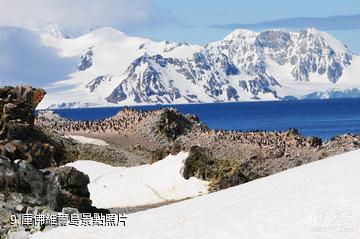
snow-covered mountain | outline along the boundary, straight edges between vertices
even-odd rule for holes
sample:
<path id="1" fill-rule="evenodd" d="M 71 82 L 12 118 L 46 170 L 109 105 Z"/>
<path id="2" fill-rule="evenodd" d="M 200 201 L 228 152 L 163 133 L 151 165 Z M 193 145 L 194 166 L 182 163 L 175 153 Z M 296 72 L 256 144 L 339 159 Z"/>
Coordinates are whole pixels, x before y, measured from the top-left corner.
<path id="1" fill-rule="evenodd" d="M 360 57 L 354 54 L 343 44 L 328 34 L 312 28 L 306 29 L 298 33 L 281 30 L 271 30 L 260 32 L 238 29 L 231 33 L 222 40 L 201 46 L 184 43 L 158 42 L 143 38 L 128 36 L 122 32 L 109 27 L 92 30 L 82 35 L 78 32 L 64 31 L 55 25 L 39 31 L 16 28 L 0 28 L 0 77 L 3 84 L 12 84 L 25 83 L 47 88 L 48 93 L 40 107 L 75 107 L 127 105 L 139 104 L 217 102 L 263 100 L 277 100 L 293 98 L 320 98 L 357 96 L 360 82 L 357 78 L 360 72 Z"/>

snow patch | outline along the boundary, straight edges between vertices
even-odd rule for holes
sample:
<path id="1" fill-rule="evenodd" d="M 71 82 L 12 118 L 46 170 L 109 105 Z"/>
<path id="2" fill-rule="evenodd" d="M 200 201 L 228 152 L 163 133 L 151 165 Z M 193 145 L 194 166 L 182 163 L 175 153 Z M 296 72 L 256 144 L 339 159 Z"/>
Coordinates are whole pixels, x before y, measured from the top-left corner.
<path id="1" fill-rule="evenodd" d="M 155 238 L 159 239 L 170 238 L 194 238 L 201 239 L 224 238 L 275 238 L 279 239 L 298 238 L 316 239 L 320 238 L 335 239 L 341 238 L 358 239 L 360 234 L 360 189 L 359 185 L 360 177 L 360 150 L 354 151 L 305 165 L 225 190 L 193 199 L 166 206 L 129 215 L 126 227 L 65 227 L 57 228 L 48 232 L 35 234 L 32 238 L 40 239 L 45 238 L 60 239 L 67 238 L 72 239 L 85 238 L 89 239 L 96 238 Z"/>
<path id="2" fill-rule="evenodd" d="M 67 135 L 64 137 L 70 138 L 78 142 L 78 143 L 85 144 L 89 144 L 101 146 L 105 146 L 109 145 L 108 143 L 102 140 L 88 137 L 75 135 Z"/>
<path id="3" fill-rule="evenodd" d="M 101 163 L 93 161 L 78 161 L 66 165 L 72 166 L 90 176 L 90 184 L 88 185 L 90 193 L 90 197 L 94 205 L 102 208 L 125 207 L 131 207 L 147 205 L 183 199 L 202 195 L 208 193 L 208 182 L 197 179 L 193 177 L 187 180 L 182 176 L 182 172 L 186 158 L 190 155 L 186 152 L 180 152 L 177 156 L 170 155 L 163 159 L 153 164 L 134 167 L 114 167 Z"/>

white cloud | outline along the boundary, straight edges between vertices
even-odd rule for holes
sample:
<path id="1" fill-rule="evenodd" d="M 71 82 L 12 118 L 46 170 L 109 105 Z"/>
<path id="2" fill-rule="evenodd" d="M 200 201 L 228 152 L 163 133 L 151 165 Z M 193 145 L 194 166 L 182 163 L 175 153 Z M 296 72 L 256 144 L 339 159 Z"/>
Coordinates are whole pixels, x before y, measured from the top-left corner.
<path id="1" fill-rule="evenodd" d="M 105 25 L 117 27 L 123 29 L 134 27 L 141 27 L 158 24 L 163 21 L 164 14 L 153 0 L 30 0 L 0 0 L 0 26 L 10 26 L 37 27 L 55 23 L 65 27 L 103 26 Z"/>

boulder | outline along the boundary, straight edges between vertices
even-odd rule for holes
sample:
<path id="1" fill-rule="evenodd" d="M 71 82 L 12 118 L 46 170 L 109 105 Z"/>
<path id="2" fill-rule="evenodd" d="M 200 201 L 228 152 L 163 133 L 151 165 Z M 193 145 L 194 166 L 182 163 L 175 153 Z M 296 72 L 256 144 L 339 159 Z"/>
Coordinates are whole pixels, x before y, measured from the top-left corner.
<path id="1" fill-rule="evenodd" d="M 60 185 L 56 176 L 47 174 L 37 169 L 32 165 L 23 161 L 16 163 L 6 158 L 0 158 L 0 191 L 9 192 L 11 196 L 6 198 L 19 204 L 33 205 L 34 206 L 45 205 L 53 209 L 59 208 L 58 200 L 60 193 Z"/>
<path id="2" fill-rule="evenodd" d="M 47 173 L 56 175 L 59 181 L 61 190 L 61 194 L 58 200 L 59 205 L 61 208 L 66 207 L 78 208 L 81 211 L 86 211 L 85 209 L 91 206 L 90 194 L 88 190 L 87 186 L 90 182 L 89 177 L 85 174 L 72 167 L 64 166 L 66 167 L 58 167 L 48 168 L 44 171 Z"/>
<path id="3" fill-rule="evenodd" d="M 59 211 L 64 207 L 73 207 L 83 211 L 91 207 L 90 194 L 87 187 L 90 181 L 88 176 L 72 167 L 56 167 L 39 170 L 35 168 L 32 164 L 22 161 L 18 163 L 13 162 L 9 159 L 4 158 L 0 158 L 0 191 L 9 193 L 9 196 L 4 200 L 14 202 L 14 207 L 16 206 L 17 210 L 21 207 L 18 205 L 27 205 L 32 207 L 37 206 L 46 206 L 53 210 Z"/>

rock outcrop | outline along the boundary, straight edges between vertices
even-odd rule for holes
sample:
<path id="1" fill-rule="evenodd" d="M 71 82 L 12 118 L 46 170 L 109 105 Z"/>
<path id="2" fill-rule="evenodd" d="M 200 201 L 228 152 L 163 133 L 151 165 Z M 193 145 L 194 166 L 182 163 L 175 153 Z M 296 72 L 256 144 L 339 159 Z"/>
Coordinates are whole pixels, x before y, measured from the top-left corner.
<path id="1" fill-rule="evenodd" d="M 34 119 L 35 121 L 34 111 L 37 106 L 45 95 L 45 91 L 41 89 L 37 89 L 27 86 L 18 86 L 16 87 L 6 87 L 0 89 L 0 150 L 1 156 L 5 157 L 13 161 L 18 160 L 22 160 L 32 164 L 36 168 L 40 169 L 52 166 L 57 166 L 62 157 L 61 148 L 51 144 L 51 139 L 42 136 L 41 132 L 34 128 Z"/>
<path id="2" fill-rule="evenodd" d="M 190 115 L 185 116 L 178 111 L 178 110 L 171 108 L 165 108 L 161 114 L 158 121 L 157 121 L 155 126 L 154 127 L 154 132 L 163 135 L 167 138 L 171 140 L 175 140 L 178 136 L 185 134 L 190 131 L 193 127 L 195 125 L 200 123 L 199 119 L 196 116 Z"/>
<path id="3" fill-rule="evenodd" d="M 58 180 L 60 188 L 59 195 L 57 198 L 58 209 L 66 207 L 78 208 L 80 212 L 84 212 L 91 207 L 91 200 L 89 199 L 90 195 L 87 185 L 90 183 L 89 177 L 85 174 L 72 167 L 64 166 L 66 167 L 59 167 L 47 168 L 43 173 L 50 175 L 55 175 Z"/>
<path id="4" fill-rule="evenodd" d="M 98 210 L 91 205 L 90 195 L 87 186 L 89 182 L 88 176 L 71 167 L 57 167 L 64 162 L 65 157 L 69 152 L 64 152 L 63 142 L 42 129 L 38 127 L 34 126 L 34 110 L 45 94 L 45 90 L 33 88 L 29 86 L 17 86 L 0 88 L 0 211 L 3 218 L 0 222 L 0 238 L 4 238 L 9 230 L 16 230 L 16 226 L 11 226 L 9 222 L 11 214 L 19 217 L 19 213 L 28 212 L 35 208 L 47 208 L 48 211 L 60 211 L 65 207 L 69 207 L 78 208 L 80 212 L 94 212 Z"/>
<path id="5" fill-rule="evenodd" d="M 34 117 L 33 113 L 36 107 L 40 102 L 45 95 L 45 91 L 41 89 L 36 89 L 31 87 L 21 86 L 14 87 L 5 87 L 0 89 L 0 138 L 13 139 L 18 139 L 25 138 L 31 130 L 34 124 Z"/>

